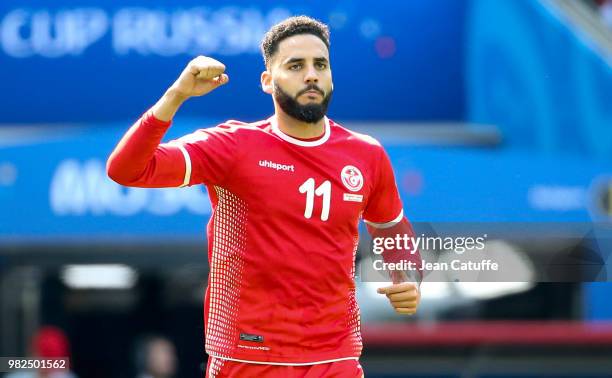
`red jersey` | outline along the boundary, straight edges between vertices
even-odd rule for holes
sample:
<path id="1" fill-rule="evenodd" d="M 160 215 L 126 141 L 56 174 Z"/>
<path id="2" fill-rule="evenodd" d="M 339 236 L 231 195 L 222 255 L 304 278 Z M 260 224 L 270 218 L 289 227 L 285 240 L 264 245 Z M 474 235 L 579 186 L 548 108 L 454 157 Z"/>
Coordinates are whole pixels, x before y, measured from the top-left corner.
<path id="1" fill-rule="evenodd" d="M 371 137 L 348 130 L 326 118 L 324 136 L 315 140 L 301 140 L 282 133 L 273 118 L 252 124 L 230 121 L 209 129 L 203 129 L 169 143 L 158 144 L 170 123 L 158 121 L 148 112 L 129 131 L 109 160 L 109 175 L 124 185 L 152 187 L 206 184 L 214 211 L 207 228 L 210 271 L 205 302 L 206 351 L 211 356 L 239 361 L 284 364 L 309 364 L 359 358 L 362 348 L 359 314 L 354 285 L 355 257 L 358 241 L 358 223 L 361 218 L 373 223 L 396 223 L 403 218 L 402 206 L 389 159 L 380 143 Z"/>

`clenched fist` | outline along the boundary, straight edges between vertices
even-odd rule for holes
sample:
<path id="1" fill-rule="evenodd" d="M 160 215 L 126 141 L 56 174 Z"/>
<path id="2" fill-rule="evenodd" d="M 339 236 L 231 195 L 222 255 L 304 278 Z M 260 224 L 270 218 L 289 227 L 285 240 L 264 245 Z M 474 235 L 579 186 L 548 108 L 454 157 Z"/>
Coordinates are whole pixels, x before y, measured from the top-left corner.
<path id="1" fill-rule="evenodd" d="M 178 78 L 171 87 L 170 89 L 185 99 L 195 96 L 201 96 L 228 82 L 229 78 L 225 73 L 225 65 L 218 61 L 212 58 L 203 56 L 198 56 L 189 62 Z"/>
<path id="2" fill-rule="evenodd" d="M 377 289 L 377 293 L 386 295 L 395 311 L 399 314 L 411 315 L 415 314 L 420 300 L 420 294 L 416 285 L 409 282 L 403 282 L 380 288 Z"/>

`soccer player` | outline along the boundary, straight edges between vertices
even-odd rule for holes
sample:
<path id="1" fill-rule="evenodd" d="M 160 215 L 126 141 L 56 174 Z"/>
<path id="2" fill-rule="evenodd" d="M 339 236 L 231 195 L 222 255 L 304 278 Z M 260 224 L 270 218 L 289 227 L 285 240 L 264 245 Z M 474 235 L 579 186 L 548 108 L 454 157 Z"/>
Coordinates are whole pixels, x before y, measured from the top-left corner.
<path id="1" fill-rule="evenodd" d="M 204 95 L 230 81 L 223 64 L 209 57 L 200 56 L 192 60 L 157 103 L 130 128 L 110 156 L 107 166 L 108 175 L 121 185 L 141 187 L 179 187 L 202 184 L 207 186 L 214 211 L 207 229 L 210 270 L 205 301 L 205 345 L 209 357 L 207 376 L 268 377 L 361 377 L 363 373 L 358 361 L 362 348 L 358 305 L 356 301 L 354 278 L 359 219 L 363 218 L 372 236 L 414 233 L 404 215 L 390 162 L 382 146 L 373 138 L 347 130 L 325 116 L 333 91 L 329 51 L 329 32 L 327 26 L 309 17 L 301 16 L 287 19 L 271 28 L 263 38 L 262 49 L 266 69 L 261 75 L 262 90 L 272 96 L 275 112 L 270 118 L 250 124 L 232 120 L 211 128 L 202 129 L 169 143 L 160 143 L 176 112 L 188 98 Z M 396 276 L 392 285 L 379 289 L 399 314 L 413 314 L 419 302 L 418 285 Z M 355 80 L 372 80 L 376 76 L 364 74 Z M 419 258 L 418 253 L 405 258 Z"/>

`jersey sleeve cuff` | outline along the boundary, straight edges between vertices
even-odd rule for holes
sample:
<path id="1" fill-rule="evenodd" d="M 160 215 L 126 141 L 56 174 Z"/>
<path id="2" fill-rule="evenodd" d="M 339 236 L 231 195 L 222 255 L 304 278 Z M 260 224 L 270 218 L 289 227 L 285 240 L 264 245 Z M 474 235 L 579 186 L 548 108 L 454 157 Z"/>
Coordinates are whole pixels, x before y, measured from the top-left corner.
<path id="1" fill-rule="evenodd" d="M 383 229 L 392 227 L 397 224 L 402 220 L 404 214 L 403 213 L 403 209 L 401 209 L 399 215 L 395 218 L 392 220 L 388 222 L 372 222 L 364 219 L 364 222 L 368 225 L 375 228 Z"/>
<path id="2" fill-rule="evenodd" d="M 147 126 L 163 128 L 167 128 L 171 125 L 172 121 L 173 120 L 165 121 L 161 120 L 155 117 L 152 109 L 149 109 L 148 111 L 144 113 L 141 119 L 141 122 Z"/>

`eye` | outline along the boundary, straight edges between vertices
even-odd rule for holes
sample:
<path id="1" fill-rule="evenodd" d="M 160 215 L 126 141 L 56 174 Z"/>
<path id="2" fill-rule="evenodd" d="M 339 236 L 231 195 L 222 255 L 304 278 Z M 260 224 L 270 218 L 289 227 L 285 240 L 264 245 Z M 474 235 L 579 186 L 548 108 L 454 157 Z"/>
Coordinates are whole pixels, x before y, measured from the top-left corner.
<path id="1" fill-rule="evenodd" d="M 301 69 L 302 65 L 300 64 L 294 64 L 289 67 L 290 70 L 297 71 L 297 70 Z"/>
<path id="2" fill-rule="evenodd" d="M 321 69 L 321 70 L 326 68 L 328 66 L 324 63 L 319 62 L 317 63 L 316 64 L 316 68 Z"/>

